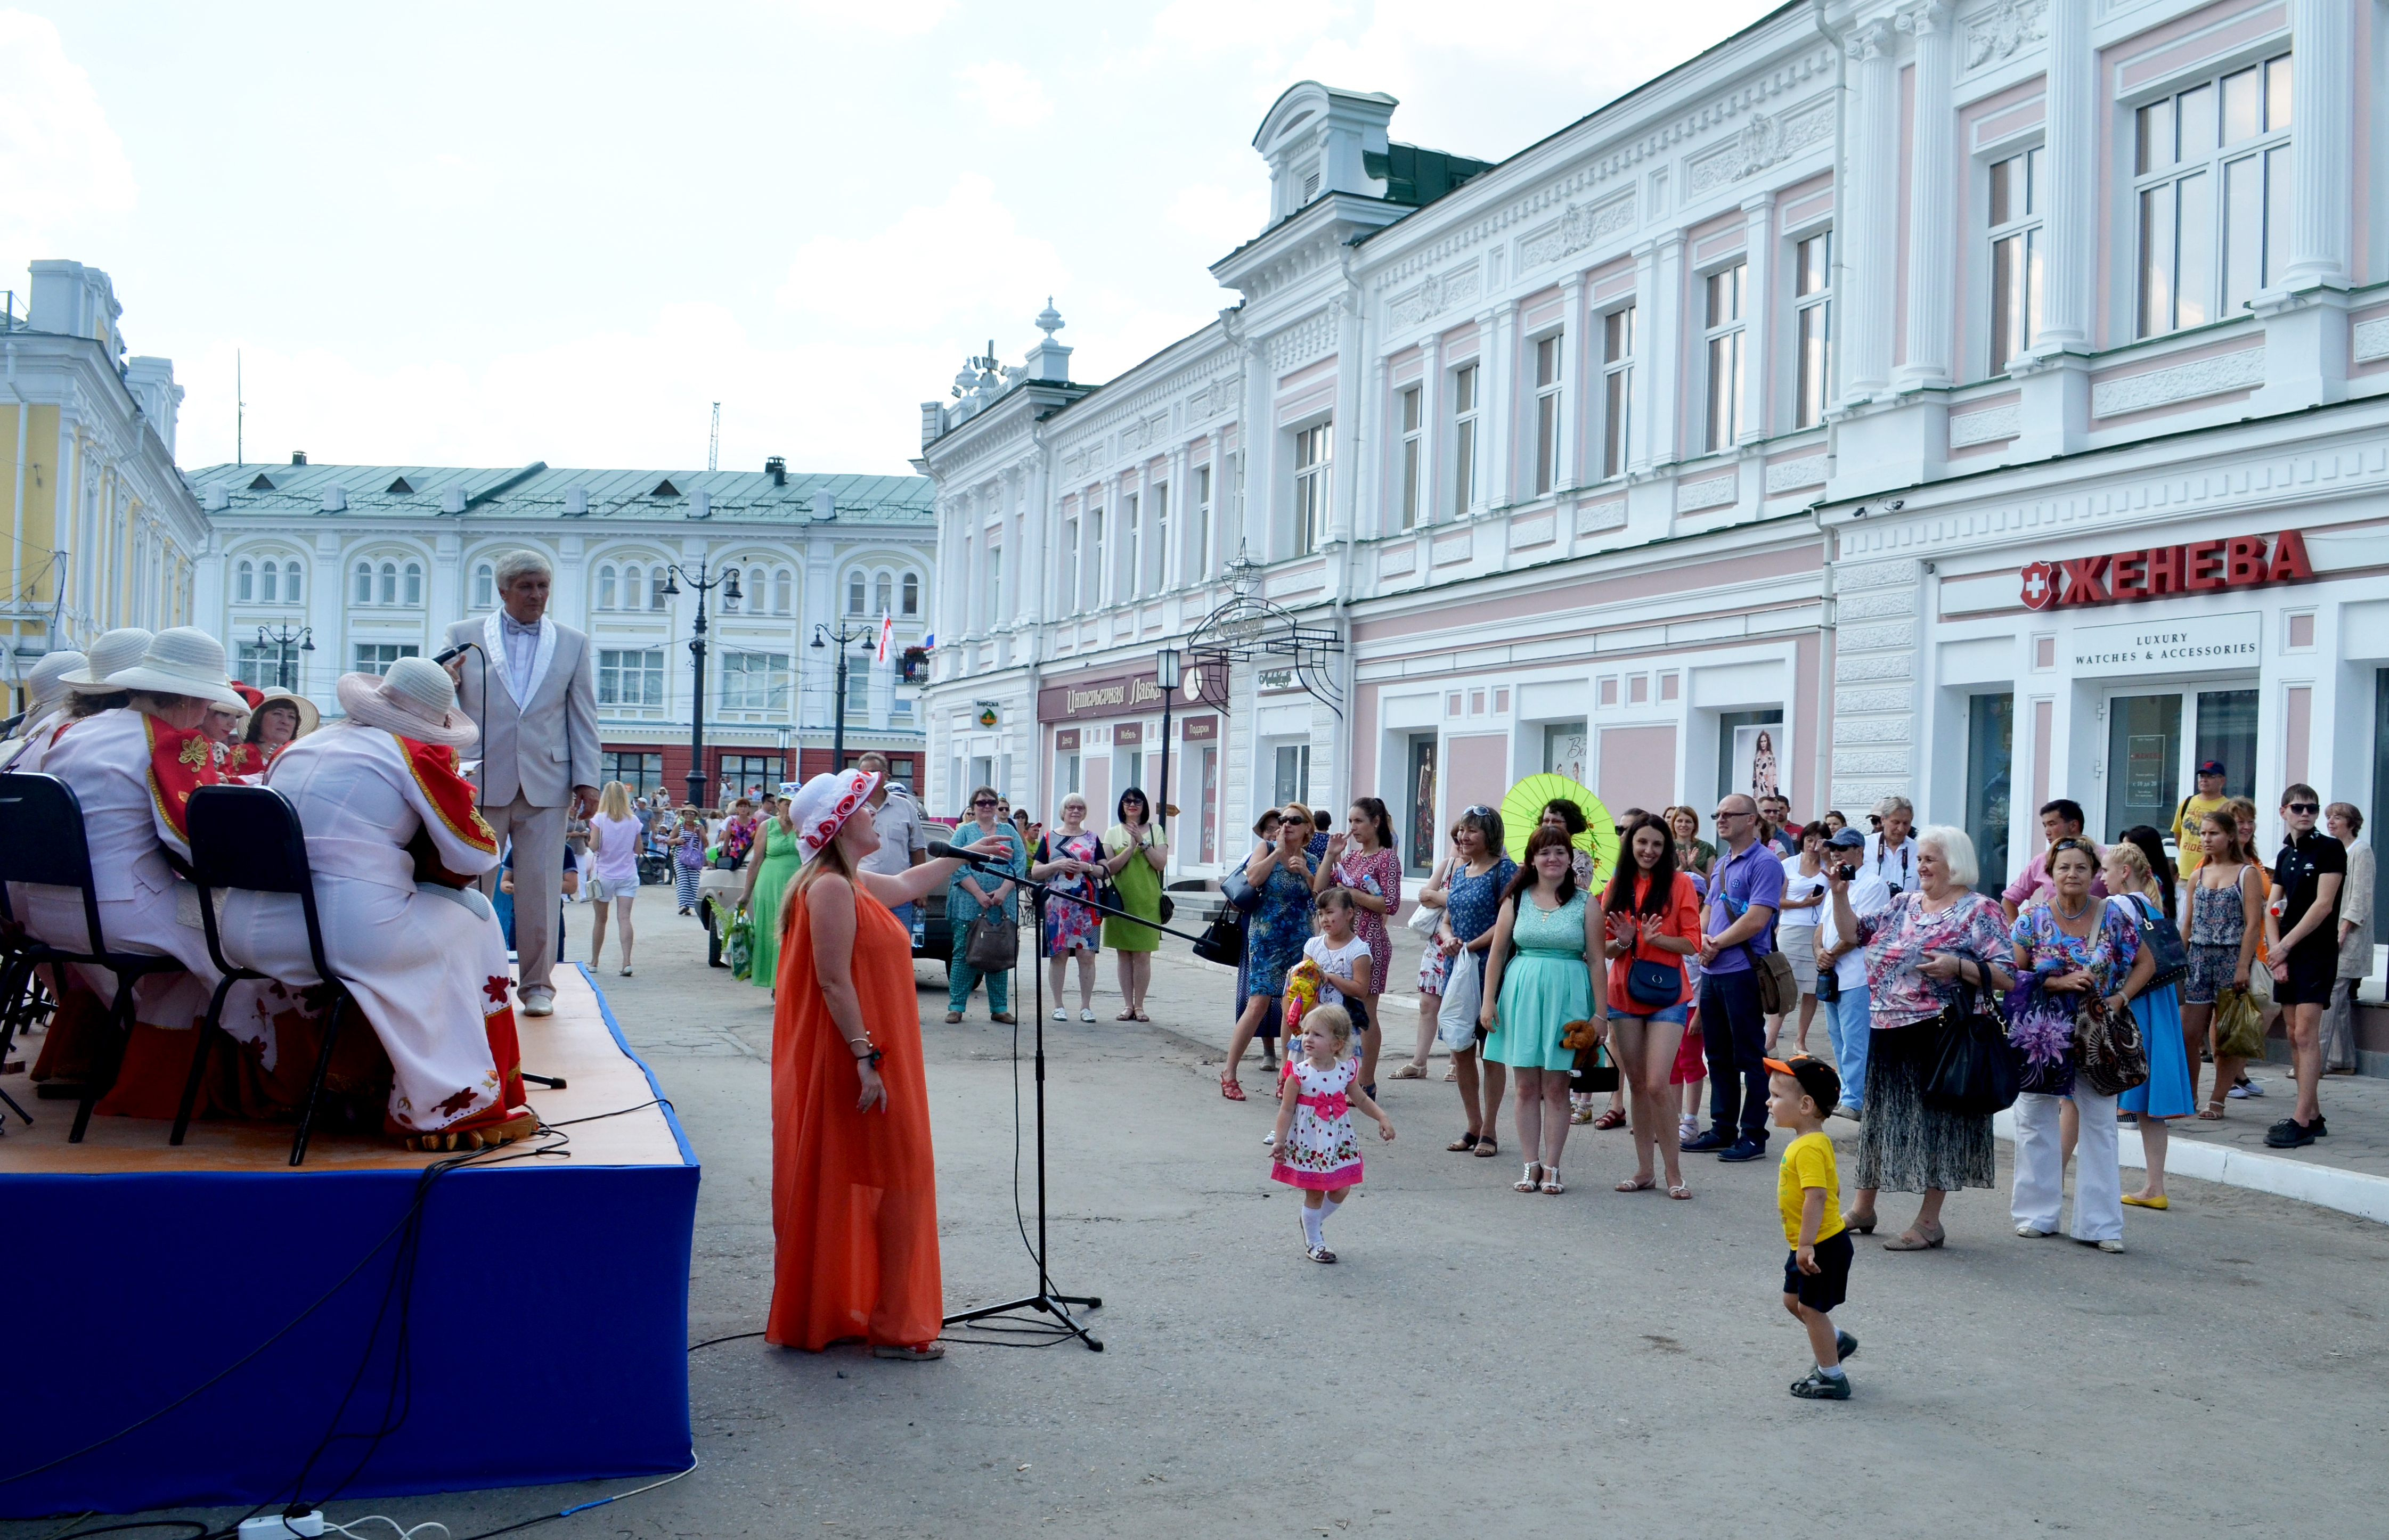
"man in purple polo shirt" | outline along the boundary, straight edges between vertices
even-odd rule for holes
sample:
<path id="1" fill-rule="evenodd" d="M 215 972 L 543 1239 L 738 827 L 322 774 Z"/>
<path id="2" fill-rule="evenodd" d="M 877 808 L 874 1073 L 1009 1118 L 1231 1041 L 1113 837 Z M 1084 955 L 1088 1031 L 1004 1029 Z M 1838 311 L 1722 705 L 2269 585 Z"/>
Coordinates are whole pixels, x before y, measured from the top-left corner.
<path id="1" fill-rule="evenodd" d="M 1757 808 L 1751 796 L 1734 793 L 1720 799 L 1714 815 L 1721 852 L 1709 876 L 1709 904 L 1699 957 L 1702 974 L 1698 1009 L 1711 1087 L 1712 1127 L 1681 1146 L 1687 1152 L 1718 1151 L 1722 1161 L 1743 1162 L 1762 1158 L 1768 1144 L 1768 1073 L 1764 1065 L 1763 1021 L 1755 960 L 1772 948 L 1772 929 L 1785 883 L 1782 863 L 1760 840 Z"/>

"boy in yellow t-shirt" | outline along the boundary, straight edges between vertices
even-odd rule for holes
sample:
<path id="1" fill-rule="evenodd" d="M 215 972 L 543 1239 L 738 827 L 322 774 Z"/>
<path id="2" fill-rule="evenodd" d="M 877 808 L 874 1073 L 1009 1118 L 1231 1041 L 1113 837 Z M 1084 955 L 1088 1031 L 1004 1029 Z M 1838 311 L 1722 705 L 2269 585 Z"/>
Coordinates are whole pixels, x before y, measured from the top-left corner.
<path id="1" fill-rule="evenodd" d="M 1792 1247 L 1783 1272 L 1783 1305 L 1807 1328 L 1817 1367 L 1789 1388 L 1793 1396 L 1808 1399 L 1848 1399 L 1852 1390 L 1841 1364 L 1857 1350 L 1857 1339 L 1835 1329 L 1829 1313 L 1844 1302 L 1854 1251 L 1842 1219 L 1834 1150 L 1821 1127 L 1828 1110 L 1840 1103 L 1841 1080 L 1830 1062 L 1803 1054 L 1787 1061 L 1763 1060 L 1770 1075 L 1770 1111 L 1775 1126 L 1795 1131 L 1782 1156 L 1779 1177 L 1779 1207 L 1786 1241 Z"/>
<path id="2" fill-rule="evenodd" d="M 2209 759 L 2198 764 L 2195 774 L 2196 792 L 2179 804 L 2172 830 L 2179 854 L 2178 875 L 2186 882 L 2192 881 L 2204 859 L 2201 827 L 2205 818 L 2222 808 L 2228 800 L 2224 792 L 2226 770 L 2221 761 Z"/>

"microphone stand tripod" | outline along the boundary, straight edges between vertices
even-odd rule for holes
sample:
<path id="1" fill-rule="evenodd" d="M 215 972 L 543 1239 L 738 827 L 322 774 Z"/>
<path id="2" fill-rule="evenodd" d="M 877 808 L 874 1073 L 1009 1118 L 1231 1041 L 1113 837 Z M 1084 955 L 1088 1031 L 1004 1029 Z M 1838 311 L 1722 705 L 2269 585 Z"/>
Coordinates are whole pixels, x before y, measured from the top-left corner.
<path id="1" fill-rule="evenodd" d="M 1051 1315 L 1068 1335 L 1078 1337 L 1092 1351 L 1102 1353 L 1105 1345 L 1068 1309 L 1072 1305 L 1098 1310 L 1103 1305 L 1100 1297 L 1062 1295 L 1056 1292 L 1048 1266 L 1048 1167 L 1045 1099 L 1046 1071 L 1044 1031 L 1046 1016 L 1042 988 L 1045 971 L 1041 955 L 1032 964 L 1035 1030 L 1034 1059 L 1038 1226 L 1036 1250 L 1039 1291 L 1035 1294 L 945 1317 L 946 1328 L 1030 1308 Z M 1048 901 L 1073 903 L 1101 913 L 1130 920 L 1160 933 L 1193 942 L 1203 939 L 1131 914 L 1095 899 L 1050 893 L 1051 885 L 1006 872 L 1005 878 L 1031 894 L 1034 928 L 1041 953 L 1043 908 Z M 984 871 L 993 865 L 984 858 L 966 858 L 970 865 Z"/>

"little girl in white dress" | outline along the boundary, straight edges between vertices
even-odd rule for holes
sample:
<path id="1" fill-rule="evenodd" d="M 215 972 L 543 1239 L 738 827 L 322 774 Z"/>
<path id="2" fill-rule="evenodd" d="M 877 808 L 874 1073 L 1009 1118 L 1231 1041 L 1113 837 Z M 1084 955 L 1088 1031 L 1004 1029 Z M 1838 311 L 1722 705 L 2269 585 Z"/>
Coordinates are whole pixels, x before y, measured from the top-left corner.
<path id="1" fill-rule="evenodd" d="M 1308 1255 L 1317 1263 L 1335 1263 L 1338 1257 L 1324 1245 L 1323 1225 L 1362 1178 L 1362 1165 L 1350 1111 L 1355 1106 L 1377 1122 L 1383 1139 L 1395 1139 L 1395 1128 L 1383 1110 L 1357 1084 L 1359 1062 L 1348 1054 L 1353 1027 L 1348 1013 L 1340 1006 L 1320 1005 L 1302 1017 L 1304 1057 L 1289 1063 L 1288 1078 L 1296 1082 L 1297 1094 L 1284 1097 L 1272 1140 L 1273 1178 L 1303 1191 L 1301 1216 Z"/>

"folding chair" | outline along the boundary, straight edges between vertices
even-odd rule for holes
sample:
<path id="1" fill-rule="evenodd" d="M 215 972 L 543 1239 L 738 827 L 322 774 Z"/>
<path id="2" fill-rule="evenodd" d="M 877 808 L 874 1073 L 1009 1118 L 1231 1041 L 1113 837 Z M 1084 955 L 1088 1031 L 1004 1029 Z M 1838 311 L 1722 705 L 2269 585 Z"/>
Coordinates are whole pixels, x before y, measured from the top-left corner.
<path id="1" fill-rule="evenodd" d="M 22 956 L 27 935 L 13 924 L 5 939 L 0 939 L 0 1063 L 5 1063 L 20 1032 L 30 1029 L 33 1022 L 49 1016 L 54 1007 L 33 964 Z M 30 1126 L 33 1119 L 8 1091 L 0 1088 L 0 1101 Z M 5 1131 L 5 1116 L 0 1116 L 0 1131 Z"/>
<path id="2" fill-rule="evenodd" d="M 186 830 L 191 848 L 192 879 L 198 889 L 203 926 L 211 960 L 224 975 L 202 1023 L 171 1141 L 181 1144 L 204 1073 L 213 1036 L 222 1033 L 221 1019 L 227 990 L 235 981 L 266 981 L 267 975 L 231 963 L 223 953 L 212 895 L 217 888 L 298 896 L 306 929 L 311 959 L 317 977 L 334 991 L 330 1012 L 292 1144 L 289 1165 L 302 1164 L 342 1018 L 353 996 L 326 962 L 303 831 L 293 808 L 280 794 L 268 787 L 223 785 L 195 790 L 186 807 Z"/>
<path id="3" fill-rule="evenodd" d="M 83 900 L 88 946 L 84 950 L 45 943 L 28 935 L 16 946 L 9 966 L 12 983 L 19 969 L 28 973 L 44 963 L 60 966 L 78 963 L 107 970 L 117 979 L 109 1021 L 117 1029 L 116 1058 L 105 1074 L 84 1087 L 69 1142 L 83 1140 L 94 1105 L 114 1083 L 133 1025 L 134 986 L 144 976 L 186 971 L 182 961 L 169 955 L 112 950 L 103 935 L 82 809 L 73 790 L 54 775 L 13 771 L 0 775 L 0 918 L 17 923 L 5 885 L 9 882 L 79 889 Z"/>

